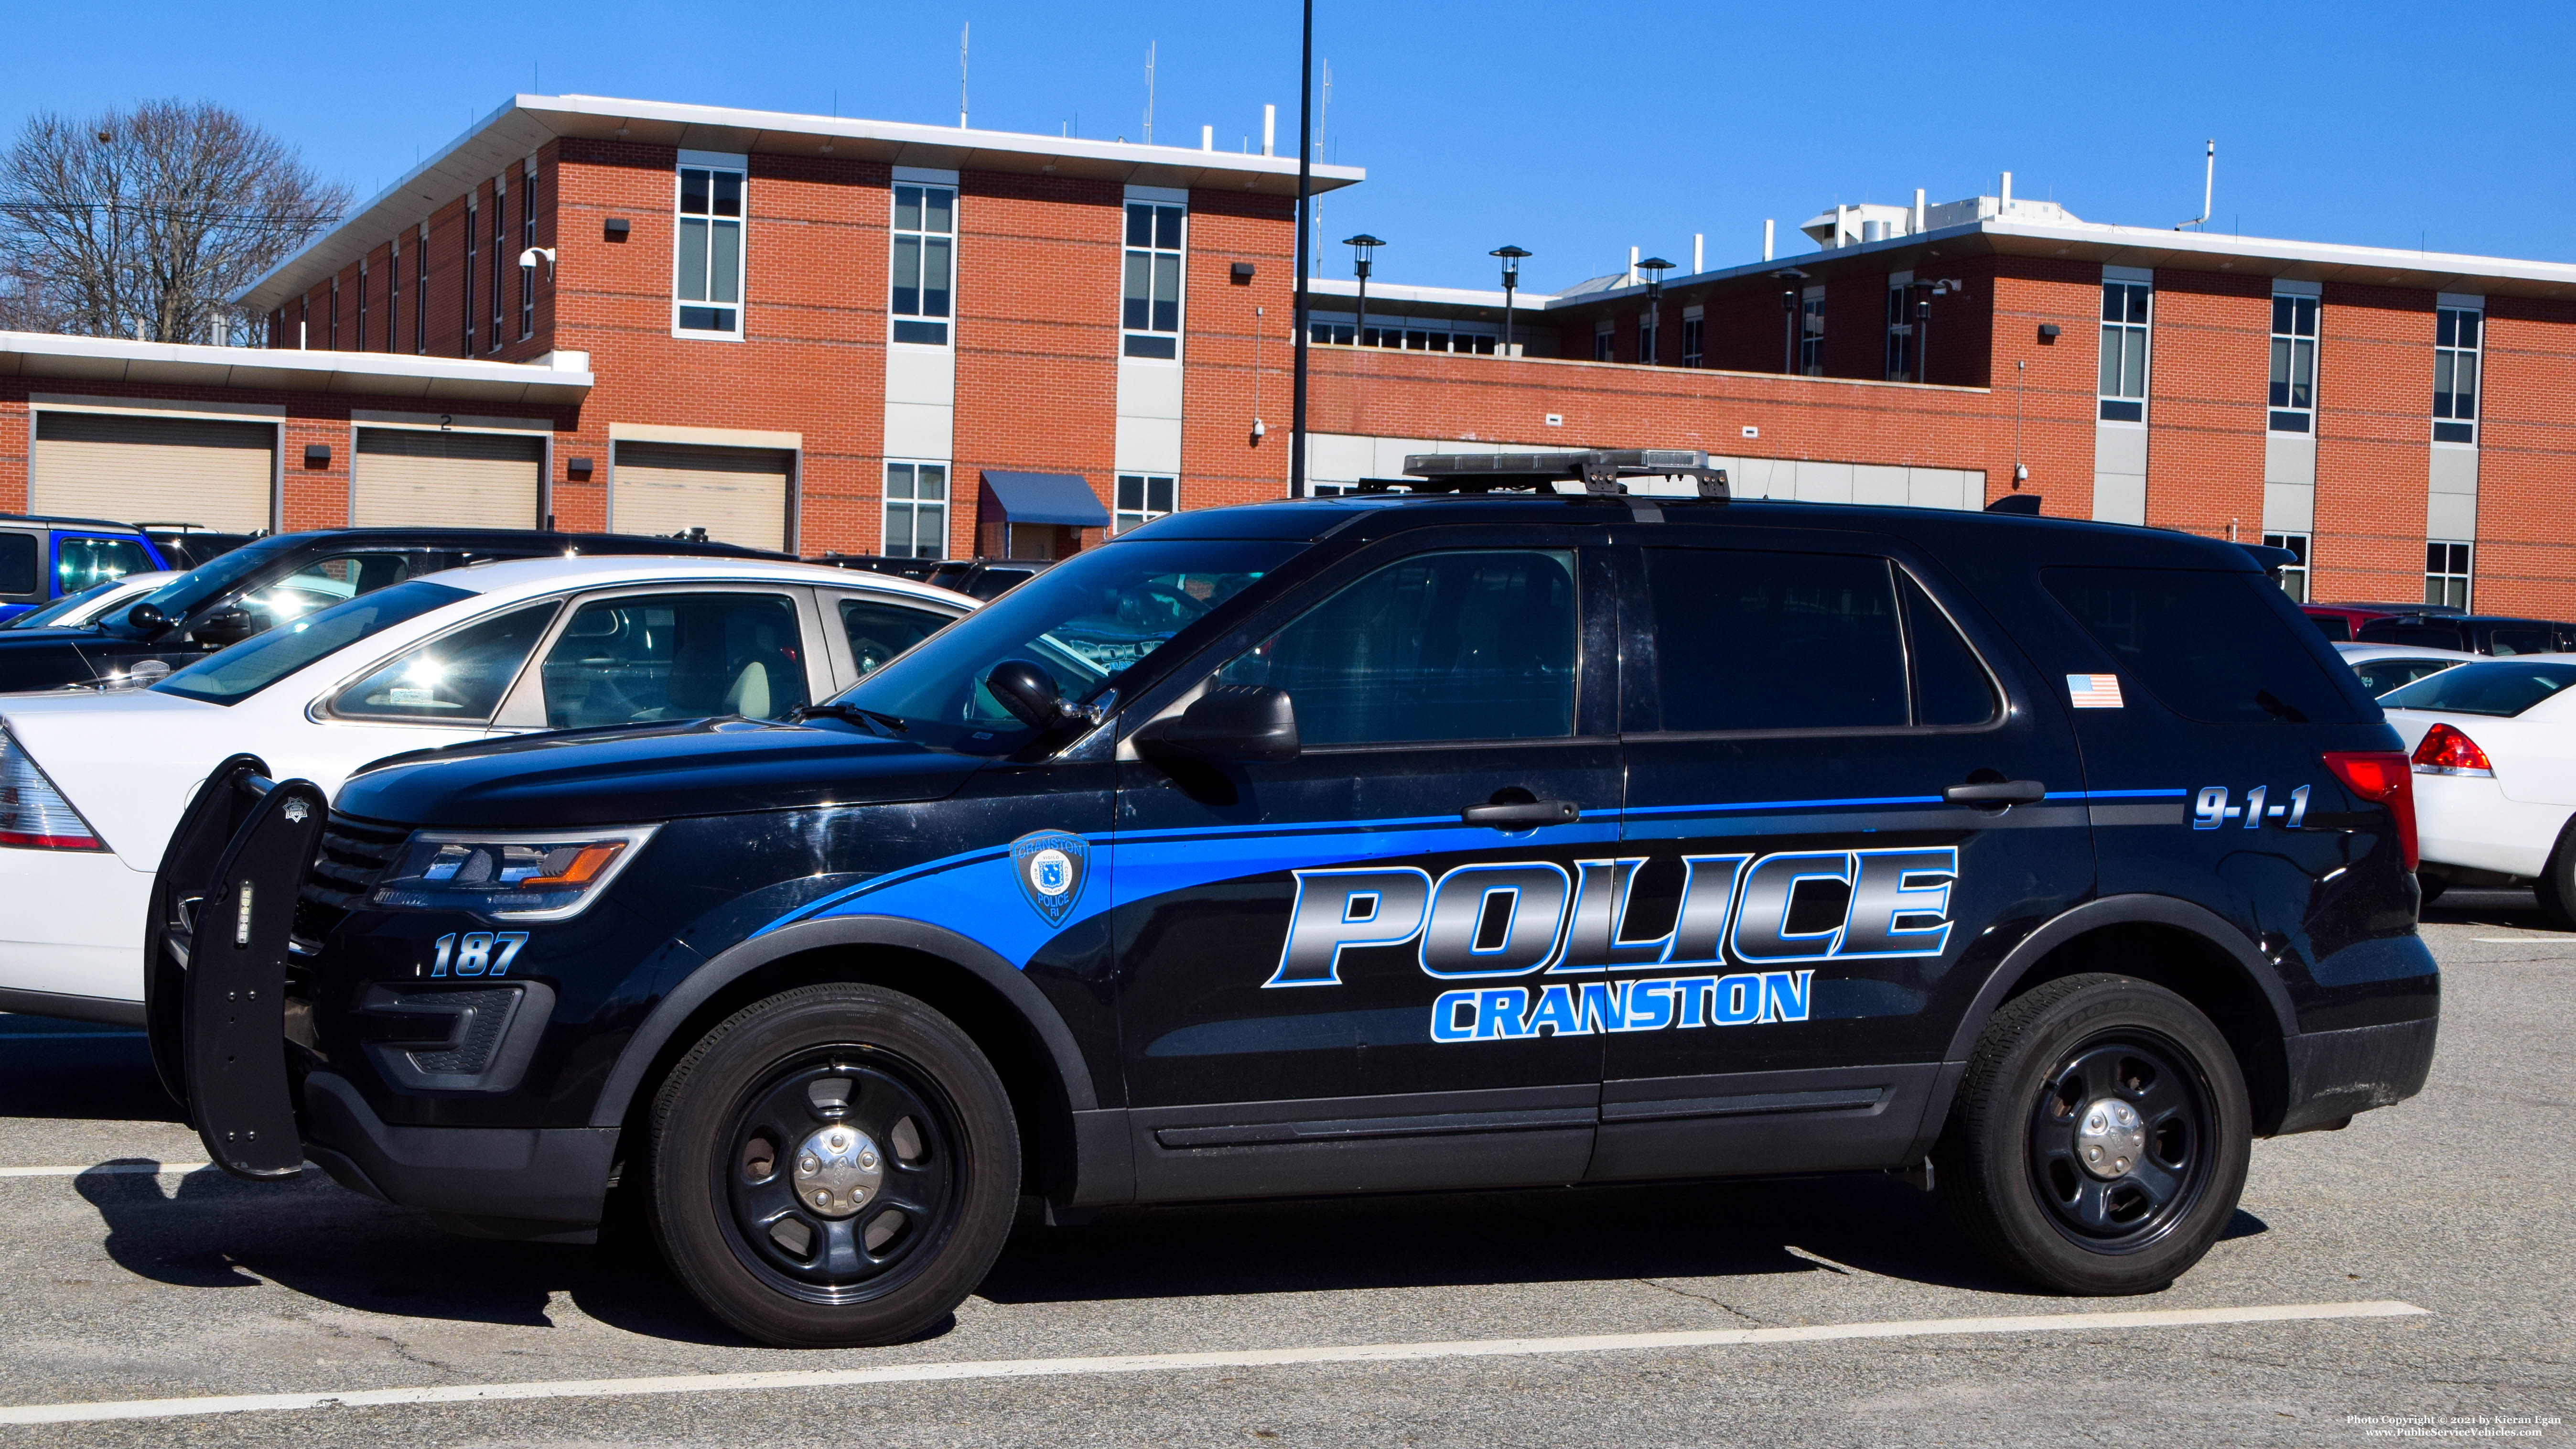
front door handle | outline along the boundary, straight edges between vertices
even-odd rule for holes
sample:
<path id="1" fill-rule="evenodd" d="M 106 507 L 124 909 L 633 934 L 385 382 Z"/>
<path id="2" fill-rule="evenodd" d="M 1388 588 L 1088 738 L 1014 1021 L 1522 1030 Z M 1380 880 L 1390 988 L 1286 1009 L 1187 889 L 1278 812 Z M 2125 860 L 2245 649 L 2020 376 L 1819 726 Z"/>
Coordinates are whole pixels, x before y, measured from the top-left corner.
<path id="1" fill-rule="evenodd" d="M 1943 799 L 1950 803 L 1977 806 L 1998 806 L 2035 803 L 2044 798 L 2047 792 L 2044 782 L 2033 780 L 2005 780 L 1954 785 L 1944 790 Z"/>
<path id="2" fill-rule="evenodd" d="M 1579 809 L 1574 802 L 1559 800 L 1477 804 L 1466 807 L 1461 813 L 1466 824 L 1511 831 L 1549 825 L 1573 823 L 1579 819 Z"/>

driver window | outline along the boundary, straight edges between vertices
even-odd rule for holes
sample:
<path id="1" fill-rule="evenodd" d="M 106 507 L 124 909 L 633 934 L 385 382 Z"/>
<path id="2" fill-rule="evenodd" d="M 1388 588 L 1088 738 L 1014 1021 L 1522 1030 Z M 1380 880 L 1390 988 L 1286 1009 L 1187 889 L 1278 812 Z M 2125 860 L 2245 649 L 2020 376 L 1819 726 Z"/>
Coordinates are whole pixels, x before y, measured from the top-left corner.
<path id="1" fill-rule="evenodd" d="M 343 717 L 473 725 L 489 722 L 503 695 L 559 607 L 551 602 L 510 612 L 413 648 L 342 692 L 331 704 L 332 712 Z"/>
<path id="2" fill-rule="evenodd" d="M 398 553 L 372 553 L 318 559 L 243 596 L 238 602 L 249 614 L 252 633 L 262 632 L 403 580 L 409 576 L 407 557 Z"/>
<path id="3" fill-rule="evenodd" d="M 1499 550 L 1433 553 L 1402 560 L 1353 583 L 1223 669 L 1220 681 L 1280 688 L 1292 696 L 1301 740 L 1309 746 L 1571 736 L 1573 732 L 1577 659 L 1577 599 L 1570 551 Z"/>
<path id="4" fill-rule="evenodd" d="M 579 608 L 541 665 L 548 729 L 565 729 L 734 715 L 778 719 L 808 700 L 796 608 L 784 595 L 705 592 L 596 600 Z"/>

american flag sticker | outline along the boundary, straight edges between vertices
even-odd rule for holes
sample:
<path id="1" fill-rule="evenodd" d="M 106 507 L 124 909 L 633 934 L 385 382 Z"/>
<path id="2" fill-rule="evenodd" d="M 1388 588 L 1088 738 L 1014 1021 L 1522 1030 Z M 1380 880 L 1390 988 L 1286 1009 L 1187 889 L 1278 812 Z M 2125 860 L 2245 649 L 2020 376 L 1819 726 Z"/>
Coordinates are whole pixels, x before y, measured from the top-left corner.
<path id="1" fill-rule="evenodd" d="M 2124 705 L 2117 674 L 2069 674 L 2067 680 L 2072 706 L 2076 708 L 2120 708 Z"/>

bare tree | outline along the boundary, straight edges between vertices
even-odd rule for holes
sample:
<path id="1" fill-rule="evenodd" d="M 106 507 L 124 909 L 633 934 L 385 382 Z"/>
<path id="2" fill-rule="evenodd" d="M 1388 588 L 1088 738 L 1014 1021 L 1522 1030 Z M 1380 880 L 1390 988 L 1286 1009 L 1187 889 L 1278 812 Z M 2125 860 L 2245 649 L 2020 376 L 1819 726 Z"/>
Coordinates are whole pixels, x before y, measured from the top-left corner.
<path id="1" fill-rule="evenodd" d="M 32 116 L 0 163 L 0 326 L 178 342 L 265 338 L 264 319 L 243 316 L 227 299 L 339 218 L 351 200 L 345 184 L 321 180 L 290 147 L 238 115 L 213 104 L 150 101 L 81 121 L 50 112 Z"/>

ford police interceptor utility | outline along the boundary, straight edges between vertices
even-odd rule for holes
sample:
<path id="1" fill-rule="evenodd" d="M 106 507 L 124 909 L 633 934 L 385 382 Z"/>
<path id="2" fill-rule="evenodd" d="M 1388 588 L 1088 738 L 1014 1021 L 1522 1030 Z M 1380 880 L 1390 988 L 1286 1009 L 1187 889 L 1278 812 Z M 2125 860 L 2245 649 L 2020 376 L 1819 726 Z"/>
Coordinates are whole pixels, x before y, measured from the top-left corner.
<path id="1" fill-rule="evenodd" d="M 1638 455 L 1415 464 L 1418 488 L 1170 515 L 1057 565 L 792 723 L 730 719 L 534 736 L 379 762 L 329 801 L 240 757 L 201 795 L 162 868 L 151 929 L 154 1052 L 218 1162 L 245 1178 L 291 1178 L 309 1157 L 345 1185 L 483 1234 L 586 1239 L 612 1193 L 633 1194 L 677 1277 L 727 1323 L 777 1345 L 884 1343 L 933 1325 L 980 1282 L 1028 1192 L 1059 1212 L 1111 1204 L 1871 1170 L 1931 1179 L 1966 1239 L 2026 1279 L 2073 1294 L 2153 1291 L 2193 1265 L 2231 1218 L 2254 1138 L 2334 1126 L 2418 1091 L 2433 1053 L 2439 981 L 2417 933 L 2409 762 L 2361 684 L 2237 546 L 2183 535 L 2031 517 L 1725 501 L 1626 495 L 1618 474 L 1676 470 Z M 1572 459 L 1570 496 L 1536 477 Z"/>

